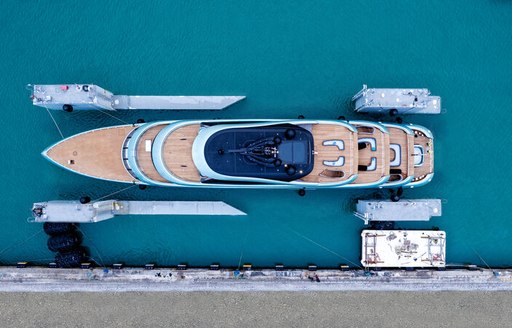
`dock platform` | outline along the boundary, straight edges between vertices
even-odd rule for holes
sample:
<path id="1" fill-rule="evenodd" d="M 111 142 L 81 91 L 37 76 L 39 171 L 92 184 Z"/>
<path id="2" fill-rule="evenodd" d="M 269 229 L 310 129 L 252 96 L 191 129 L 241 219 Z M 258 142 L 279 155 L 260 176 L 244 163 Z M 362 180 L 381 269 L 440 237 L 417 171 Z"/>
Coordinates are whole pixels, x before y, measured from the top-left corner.
<path id="1" fill-rule="evenodd" d="M 32 92 L 32 99 L 33 105 L 43 107 L 54 110 L 63 110 L 69 112 L 76 110 L 104 110 L 108 111 L 123 110 L 221 110 L 246 98 L 243 96 L 161 96 L 115 95 L 111 92 L 103 88 L 93 84 L 63 84 L 61 85 L 28 85 Z"/>
<path id="2" fill-rule="evenodd" d="M 442 215 L 442 203 L 440 199 L 404 199 L 397 202 L 394 202 L 390 200 L 358 200 L 354 214 L 368 225 L 370 221 L 429 221 L 432 216 L 438 217 Z"/>
<path id="3" fill-rule="evenodd" d="M 236 216 L 245 215 L 247 214 L 221 201 L 142 201 L 108 200 L 100 201 L 83 204 L 78 201 L 51 201 L 34 203 L 32 211 L 32 217 L 29 221 L 36 222 L 60 222 L 83 223 L 93 223 L 107 220 L 120 215 L 203 215 L 208 216 L 217 215 L 223 215 Z"/>
<path id="4" fill-rule="evenodd" d="M 355 112 L 368 113 L 388 113 L 392 115 L 417 114 L 437 114 L 441 113 L 441 97 L 437 96 L 432 96 L 428 89 L 392 88 L 368 88 L 366 84 L 352 99 L 352 104 Z"/>

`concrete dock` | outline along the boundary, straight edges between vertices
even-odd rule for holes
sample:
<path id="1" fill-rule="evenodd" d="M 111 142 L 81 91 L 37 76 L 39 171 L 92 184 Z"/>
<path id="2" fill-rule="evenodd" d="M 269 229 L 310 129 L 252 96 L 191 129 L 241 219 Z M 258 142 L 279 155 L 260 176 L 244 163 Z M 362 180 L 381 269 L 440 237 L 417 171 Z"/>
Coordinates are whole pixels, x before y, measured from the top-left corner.
<path id="1" fill-rule="evenodd" d="M 21 292 L 36 291 L 46 292 L 93 291 L 125 292 L 130 291 L 336 291 L 363 290 L 386 291 L 431 291 L 450 290 L 483 291 L 512 290 L 512 271 L 483 269 L 473 270 L 461 269 L 441 271 L 429 270 L 391 270 L 375 271 L 353 270 L 344 271 L 338 270 L 322 270 L 312 271 L 299 269 L 279 271 L 268 269 L 239 270 L 225 269 L 219 270 L 197 269 L 180 270 L 172 268 L 156 268 L 152 270 L 146 270 L 142 268 L 129 268 L 116 270 L 109 268 L 81 269 L 54 269 L 39 267 L 18 268 L 14 267 L 0 267 L 0 291 L 17 291 Z"/>
<path id="2" fill-rule="evenodd" d="M 182 270 L 159 268 L 144 270 L 140 268 L 113 269 L 61 269 L 0 267 L 0 319 L 4 327 L 91 327 L 95 326 L 120 327 L 282 327 L 492 327 L 509 327 L 512 318 L 512 271 L 503 270 L 393 271 L 366 272 L 359 270 L 320 270 L 316 271 L 300 270 L 254 270 L 237 273 L 233 270 L 212 271 L 203 269 Z"/>

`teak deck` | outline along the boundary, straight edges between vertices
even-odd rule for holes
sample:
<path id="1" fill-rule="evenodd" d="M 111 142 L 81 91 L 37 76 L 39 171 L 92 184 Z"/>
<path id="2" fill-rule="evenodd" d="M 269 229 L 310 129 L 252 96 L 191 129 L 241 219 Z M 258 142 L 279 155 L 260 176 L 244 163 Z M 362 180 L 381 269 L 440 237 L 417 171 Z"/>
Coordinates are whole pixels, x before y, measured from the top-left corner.
<path id="1" fill-rule="evenodd" d="M 357 135 L 344 126 L 333 124 L 313 124 L 311 130 L 314 140 L 314 166 L 312 172 L 301 179 L 306 182 L 337 182 L 346 180 L 352 176 L 357 170 Z M 324 166 L 323 161 L 336 161 L 340 155 L 345 157 L 345 162 L 343 166 L 338 167 Z M 344 150 L 340 150 L 335 146 L 324 146 L 323 142 L 328 140 L 342 140 L 344 143 Z M 341 177 L 329 177 L 322 173 L 326 170 L 337 172 L 343 172 Z"/>
<path id="2" fill-rule="evenodd" d="M 396 155 L 390 148 L 390 144 L 399 144 L 401 151 L 400 164 L 392 169 L 400 169 L 402 180 L 408 176 L 414 176 L 414 181 L 419 181 L 433 171 L 434 149 L 433 141 L 420 131 L 415 131 L 414 136 L 409 135 L 399 128 L 389 127 L 389 134 L 378 129 L 355 125 L 359 129 L 357 133 L 342 125 L 327 123 L 309 125 L 314 139 L 314 157 L 313 170 L 301 181 L 315 183 L 332 183 L 344 181 L 358 173 L 357 179 L 351 184 L 366 184 L 376 182 L 390 174 L 390 163 Z M 123 182 L 134 182 L 138 181 L 125 168 L 122 156 L 125 139 L 137 127 L 130 125 L 125 125 L 94 130 L 76 135 L 49 148 L 46 155 L 61 166 L 88 176 Z M 182 180 L 193 182 L 200 182 L 202 178 L 193 160 L 192 147 L 200 129 L 199 123 L 180 127 L 169 134 L 163 144 L 162 149 L 163 162 L 170 173 Z M 161 182 L 169 182 L 157 172 L 152 159 L 152 155 L 154 139 L 167 124 L 160 124 L 147 130 L 139 139 L 136 148 L 137 164 L 141 171 L 151 179 Z M 420 145 L 424 148 L 423 166 L 414 167 L 414 145 Z M 376 151 L 372 151 L 370 146 L 358 151 L 358 140 L 365 137 L 374 138 L 376 142 Z M 345 148 L 341 150 L 336 146 L 324 146 L 323 142 L 329 140 L 342 140 Z M 342 166 L 336 167 L 324 165 L 324 161 L 336 161 L 341 155 L 346 160 Z M 359 170 L 359 165 L 369 166 L 373 157 L 377 158 L 377 168 L 371 171 Z"/>
<path id="3" fill-rule="evenodd" d="M 170 172 L 180 178 L 188 181 L 199 182 L 201 177 L 193 161 L 192 154 L 192 146 L 200 128 L 199 123 L 178 128 L 169 135 L 164 143 L 162 155 L 163 155 L 165 165 Z"/>
<path id="4" fill-rule="evenodd" d="M 391 169 L 399 169 L 403 172 L 399 175 L 401 175 L 403 180 L 409 176 L 414 174 L 414 159 L 409 155 L 413 152 L 414 140 L 414 136 L 408 134 L 404 131 L 398 128 L 389 127 L 388 130 L 390 134 L 390 144 L 397 144 L 401 147 L 400 165 L 395 167 L 391 167 Z M 393 162 L 395 156 L 394 151 L 390 150 L 390 162 Z"/>
<path id="5" fill-rule="evenodd" d="M 389 143 L 389 134 L 383 132 L 373 127 L 372 132 L 366 132 L 360 131 L 358 134 L 358 138 L 375 138 L 376 142 L 376 151 L 371 151 L 371 147 L 366 147 L 365 149 L 359 150 L 358 161 L 359 165 L 368 166 L 371 162 L 371 158 L 375 156 L 377 166 L 375 170 L 369 171 L 358 171 L 358 177 L 352 184 L 363 184 L 376 182 L 385 176 L 389 175 L 390 150 Z"/>
<path id="6" fill-rule="evenodd" d="M 169 182 L 161 176 L 156 169 L 153 162 L 152 157 L 152 153 L 153 143 L 156 136 L 162 129 L 169 124 L 162 124 L 151 128 L 146 131 L 139 139 L 137 146 L 137 161 L 139 168 L 145 175 L 151 179 L 162 182 Z M 150 141 L 151 145 L 149 152 L 146 150 L 146 141 Z"/>
<path id="7" fill-rule="evenodd" d="M 423 165 L 419 167 L 415 167 L 415 177 L 421 177 L 425 175 L 433 172 L 434 160 L 434 148 L 433 141 L 422 134 L 416 133 L 414 140 L 414 144 L 421 145 L 425 151 L 424 156 L 424 160 Z M 412 153 L 411 156 L 412 158 Z"/>
<path id="8" fill-rule="evenodd" d="M 127 182 L 132 182 L 136 180 L 126 169 L 123 163 L 122 154 L 123 144 L 126 137 L 136 127 L 124 125 L 86 132 L 75 136 L 57 144 L 48 150 L 47 154 L 51 159 L 64 167 L 82 174 L 99 178 Z"/>

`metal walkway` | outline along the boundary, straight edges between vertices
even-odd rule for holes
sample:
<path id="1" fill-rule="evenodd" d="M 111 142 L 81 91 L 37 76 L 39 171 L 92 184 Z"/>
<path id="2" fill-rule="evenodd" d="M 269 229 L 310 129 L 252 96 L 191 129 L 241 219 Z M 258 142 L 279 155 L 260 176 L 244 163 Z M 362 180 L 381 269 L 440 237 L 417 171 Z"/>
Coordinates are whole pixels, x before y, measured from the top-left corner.
<path id="1" fill-rule="evenodd" d="M 93 223 L 107 220 L 119 215 L 192 215 L 196 216 L 200 215 L 209 216 L 215 215 L 242 216 L 247 214 L 221 201 L 134 201 L 112 200 L 101 201 L 82 204 L 78 201 L 53 201 L 34 203 L 32 211 L 32 215 L 31 222 L 63 222 L 86 223 Z"/>
<path id="2" fill-rule="evenodd" d="M 55 110 L 64 110 L 69 112 L 75 110 L 159 110 L 221 110 L 241 100 L 245 99 L 245 96 L 145 96 L 115 95 L 111 92 L 96 85 L 92 84 L 64 84 L 62 85 L 28 85 L 33 92 L 32 97 L 33 105 Z"/>

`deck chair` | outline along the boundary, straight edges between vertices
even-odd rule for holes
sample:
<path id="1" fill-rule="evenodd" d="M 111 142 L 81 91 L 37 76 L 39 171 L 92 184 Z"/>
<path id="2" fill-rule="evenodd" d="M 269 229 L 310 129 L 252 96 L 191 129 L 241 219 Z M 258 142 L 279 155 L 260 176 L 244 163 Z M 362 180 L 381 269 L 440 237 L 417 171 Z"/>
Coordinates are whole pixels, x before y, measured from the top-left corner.
<path id="1" fill-rule="evenodd" d="M 359 138 L 358 141 L 358 143 L 366 143 L 370 144 L 371 148 L 372 151 L 376 151 L 377 147 L 376 146 L 376 139 L 374 138 Z"/>
<path id="2" fill-rule="evenodd" d="M 414 145 L 414 154 L 413 152 L 414 160 L 414 166 L 417 167 L 422 165 L 424 160 L 423 155 L 424 157 L 424 153 L 423 148 L 421 145 Z"/>
<path id="3" fill-rule="evenodd" d="M 390 162 L 390 166 L 393 167 L 395 167 L 400 166 L 401 162 L 401 146 L 398 144 L 390 144 L 390 147 L 393 151 L 395 155 L 394 159 Z"/>
<path id="4" fill-rule="evenodd" d="M 366 166 L 367 165 L 358 165 L 358 171 L 375 171 L 377 167 L 377 159 L 374 157 L 372 157 L 371 160 L 370 165 Z"/>
<path id="5" fill-rule="evenodd" d="M 340 155 L 336 161 L 332 161 L 324 160 L 323 163 L 325 166 L 334 167 L 339 167 L 344 165 L 345 163 L 345 157 Z"/>
<path id="6" fill-rule="evenodd" d="M 327 146 L 335 146 L 340 150 L 344 150 L 344 142 L 341 140 L 326 140 L 324 141 L 323 141 L 322 145 Z"/>

